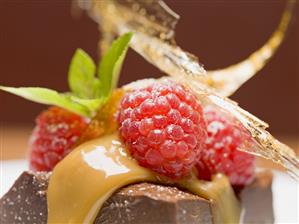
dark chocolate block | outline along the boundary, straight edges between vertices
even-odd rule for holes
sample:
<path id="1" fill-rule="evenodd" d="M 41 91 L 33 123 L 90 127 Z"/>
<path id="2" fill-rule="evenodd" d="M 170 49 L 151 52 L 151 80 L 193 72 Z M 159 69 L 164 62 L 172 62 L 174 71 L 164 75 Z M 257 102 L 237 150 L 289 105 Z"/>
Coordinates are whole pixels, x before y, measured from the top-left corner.
<path id="1" fill-rule="evenodd" d="M 180 224 L 187 223 L 189 224 L 204 223 L 208 224 L 213 223 L 212 219 L 210 203 L 208 200 L 201 198 L 197 196 L 180 190 L 175 187 L 171 187 L 147 183 L 141 183 L 126 187 L 117 192 L 114 196 L 107 200 L 96 219 L 95 223 L 102 223 L 117 224 L 121 223 L 132 224 L 151 224 L 155 223 L 160 224 Z"/>
<path id="2" fill-rule="evenodd" d="M 48 181 L 50 174 L 41 172 L 34 173 L 28 172 L 23 172 L 8 192 L 1 198 L 0 203 L 0 223 L 3 224 L 30 224 L 35 224 L 46 223 L 47 217 L 47 205 L 46 192 L 48 184 Z"/>
<path id="3" fill-rule="evenodd" d="M 140 224 L 152 223 L 159 224 L 181 224 L 186 223 L 190 224 L 207 223 L 213 223 L 211 209 L 211 205 L 209 201 L 198 196 L 180 190 L 174 187 L 160 185 L 148 183 L 141 183 L 128 186 L 119 190 L 114 194 L 105 202 L 94 223 L 97 224 L 129 223 Z M 0 224 L 31 224 L 35 223 L 42 224 L 47 224 L 47 214 L 46 191 L 50 174 L 38 173 L 24 172 L 17 180 L 10 190 L 0 199 Z M 244 223 L 265 223 L 269 224 L 273 223 L 272 195 L 271 188 L 272 174 L 268 172 L 262 172 L 251 185 L 246 187 L 239 195 L 244 209 L 245 207 Z"/>

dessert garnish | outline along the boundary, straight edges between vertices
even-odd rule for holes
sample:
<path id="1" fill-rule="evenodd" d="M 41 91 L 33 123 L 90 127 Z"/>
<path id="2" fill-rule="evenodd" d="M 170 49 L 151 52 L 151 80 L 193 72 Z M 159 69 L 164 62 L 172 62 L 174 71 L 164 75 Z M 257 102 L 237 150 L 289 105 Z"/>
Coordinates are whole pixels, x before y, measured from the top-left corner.
<path id="1" fill-rule="evenodd" d="M 151 169 L 160 174 L 173 178 L 181 178 L 189 174 L 196 163 L 196 159 L 201 151 L 205 148 L 206 129 L 203 117 L 202 107 L 195 95 L 183 86 L 177 83 L 169 81 L 151 85 L 145 88 L 136 90 L 125 94 L 120 104 L 120 109 L 118 115 L 118 119 L 120 135 L 127 146 L 132 156 L 138 161 L 140 165 Z"/>
<path id="2" fill-rule="evenodd" d="M 205 72 L 195 56 L 182 50 L 175 43 L 174 36 L 175 32 L 174 28 L 180 17 L 174 12 L 162 1 L 140 1 L 132 0 L 94 1 L 93 0 L 81 2 L 81 8 L 86 9 L 95 21 L 99 23 L 99 27 L 105 34 L 101 43 L 102 49 L 105 49 L 112 37 L 119 35 L 125 32 L 131 31 L 135 33 L 134 38 L 130 45 L 133 49 L 151 63 L 179 82 L 183 83 L 195 92 L 198 98 L 210 105 L 214 105 L 219 110 L 224 110 L 234 117 L 239 124 L 249 132 L 253 139 L 243 147 L 239 147 L 240 150 L 269 159 L 283 166 L 294 178 L 299 179 L 299 162 L 293 150 L 273 137 L 270 133 L 266 131 L 267 124 L 241 108 L 234 102 L 224 96 L 228 96 L 238 89 L 241 85 L 258 72 L 272 56 L 282 41 L 292 16 L 292 12 L 296 4 L 296 1 L 290 0 L 288 1 L 279 26 L 264 46 L 254 53 L 247 59 L 231 67 L 213 72 Z M 227 73 L 231 71 L 233 76 Z"/>
<path id="3" fill-rule="evenodd" d="M 29 160 L 29 165 L 31 170 L 36 171 L 51 171 L 57 163 L 63 159 L 72 149 L 74 145 L 83 132 L 87 127 L 90 120 L 67 110 L 57 107 L 53 106 L 39 115 L 36 120 L 36 125 L 30 139 L 29 144 L 30 151 Z"/>
<path id="4" fill-rule="evenodd" d="M 71 91 L 67 93 L 59 93 L 51 89 L 36 87 L 21 87 L 17 88 L 0 86 L 0 89 L 39 103 L 56 106 L 50 108 L 39 115 L 36 120 L 36 126 L 32 134 L 30 142 L 30 169 L 37 171 L 51 171 L 57 163 L 65 157 L 70 152 L 80 136 L 87 127 L 91 117 L 95 115 L 97 110 L 104 105 L 109 99 L 113 89 L 116 87 L 120 71 L 128 46 L 133 33 L 127 33 L 114 42 L 108 52 L 102 58 L 97 71 L 95 64 L 90 56 L 81 49 L 76 50 L 70 64 L 68 75 L 69 86 Z"/>
<path id="5" fill-rule="evenodd" d="M 103 36 L 100 41 L 102 52 L 105 52 L 115 36 L 119 35 L 130 30 L 135 32 L 134 40 L 131 43 L 131 47 L 148 61 L 170 76 L 180 77 L 183 74 L 188 74 L 201 81 L 201 83 L 217 90 L 217 93 L 223 96 L 230 96 L 243 84 L 253 76 L 267 64 L 283 41 L 287 31 L 291 23 L 296 2 L 295 0 L 288 0 L 279 24 L 265 44 L 242 61 L 236 64 L 223 68 L 205 71 L 202 64 L 199 64 L 196 56 L 185 51 L 175 44 L 175 29 L 180 17 L 176 12 L 169 8 L 165 2 L 161 0 L 157 1 L 153 0 L 144 1 L 136 0 L 120 0 L 104 1 L 88 0 L 88 1 L 78 1 L 80 7 L 88 12 L 92 19 L 99 23 L 99 27 L 103 32 Z"/>
<path id="6" fill-rule="evenodd" d="M 205 142 L 206 149 L 201 151 L 197 161 L 196 167 L 198 171 L 198 175 L 199 179 L 211 180 L 212 175 L 219 173 L 223 173 L 229 178 L 232 185 L 237 186 L 245 186 L 252 182 L 254 177 L 255 161 L 255 157 L 247 153 L 239 151 L 238 148 L 246 141 L 250 141 L 250 137 L 245 130 L 236 125 L 236 122 L 231 117 L 211 106 L 207 106 L 204 110 L 204 117 L 207 127 L 207 132 L 208 136 Z"/>

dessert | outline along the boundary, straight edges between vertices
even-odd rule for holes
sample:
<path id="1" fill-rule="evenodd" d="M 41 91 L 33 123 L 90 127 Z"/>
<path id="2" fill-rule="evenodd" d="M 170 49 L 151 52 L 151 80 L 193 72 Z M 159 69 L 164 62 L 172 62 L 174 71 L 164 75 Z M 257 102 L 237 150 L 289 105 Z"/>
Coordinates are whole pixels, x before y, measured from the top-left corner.
<path id="1" fill-rule="evenodd" d="M 69 79 L 70 92 L 60 93 L 46 88 L 30 87 L 13 88 L 1 86 L 0 89 L 39 103 L 53 105 L 39 115 L 30 142 L 30 167 L 32 171 L 24 172 L 0 201 L 1 223 L 211 223 L 274 223 L 271 192 L 272 176 L 271 171 L 257 171 L 254 156 L 240 150 L 258 146 L 252 134 L 238 116 L 228 110 L 223 110 L 211 101 L 207 101 L 206 95 L 198 94 L 195 84 L 201 85 L 201 80 L 193 81 L 165 77 L 155 80 L 140 80 L 117 89 L 117 83 L 123 61 L 133 34 L 129 32 L 120 36 L 104 54 L 97 69 L 92 59 L 81 49 L 76 51 L 71 61 L 68 75 Z M 205 86 L 201 91 L 208 91 Z M 262 205 L 260 209 L 256 204 Z"/>
<path id="2" fill-rule="evenodd" d="M 127 223 L 185 223 L 240 223 L 242 207 L 246 207 L 247 213 L 254 208 L 251 198 L 257 198 L 264 189 L 259 183 L 264 181 L 254 171 L 254 157 L 238 150 L 242 142 L 250 142 L 251 138 L 245 130 L 229 114 L 206 105 L 198 99 L 192 90 L 177 81 L 166 78 L 149 81 L 138 81 L 144 85 L 130 85 L 114 90 L 118 74 L 108 69 L 111 77 L 97 78 L 90 76 L 91 81 L 75 85 L 72 79 L 80 79 L 73 72 L 86 71 L 92 63 L 88 55 L 78 50 L 71 61 L 69 77 L 72 92 L 67 94 L 55 93 L 56 101 L 52 101 L 52 95 L 40 95 L 40 91 L 54 91 L 40 88 L 21 88 L 1 87 L 2 89 L 36 101 L 56 105 L 39 114 L 31 139 L 30 167 L 34 172 L 24 172 L 12 188 L 1 200 L 1 218 L 4 223 L 31 223 L 31 219 L 39 223 L 104 223 L 108 220 L 115 223 L 119 222 L 118 215 L 123 221 L 126 211 L 133 210 L 132 214 L 126 214 Z M 119 38 L 103 58 L 99 69 L 106 69 L 105 63 L 113 66 L 110 58 L 120 67 L 118 59 L 123 59 L 132 34 L 128 33 Z M 269 197 L 265 206 L 269 212 L 258 217 L 260 222 L 273 220 L 271 182 L 271 177 L 265 187 Z M 86 91 L 85 84 L 96 90 L 100 86 L 107 92 Z M 110 211 L 115 202 L 124 210 Z M 146 222 L 142 214 L 148 214 Z M 249 221 L 254 217 L 245 215 Z M 113 52 L 120 57 L 112 57 Z M 46 170 L 49 173 L 38 173 Z"/>

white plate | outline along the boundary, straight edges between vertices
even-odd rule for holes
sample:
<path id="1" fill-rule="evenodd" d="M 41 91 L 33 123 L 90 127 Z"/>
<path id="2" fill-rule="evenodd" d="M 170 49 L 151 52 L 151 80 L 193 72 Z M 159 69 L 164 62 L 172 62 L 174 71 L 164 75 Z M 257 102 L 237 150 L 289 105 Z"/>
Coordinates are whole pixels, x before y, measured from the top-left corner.
<path id="1" fill-rule="evenodd" d="M 287 175 L 279 172 L 275 172 L 273 185 L 272 188 L 274 196 L 274 203 L 275 219 L 277 224 L 299 223 L 299 209 L 298 205 L 299 197 L 299 184 L 292 179 Z M 27 162 L 24 160 L 13 160 L 9 161 L 1 161 L 1 171 L 0 192 L 0 196 L 7 192 L 13 183 L 16 179 L 23 171 L 27 169 Z"/>

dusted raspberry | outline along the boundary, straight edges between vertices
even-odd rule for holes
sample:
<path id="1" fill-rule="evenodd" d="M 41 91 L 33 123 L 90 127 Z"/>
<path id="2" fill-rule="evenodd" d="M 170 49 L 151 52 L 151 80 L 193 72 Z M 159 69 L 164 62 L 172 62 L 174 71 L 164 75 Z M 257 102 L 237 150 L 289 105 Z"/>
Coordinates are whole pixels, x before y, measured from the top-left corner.
<path id="1" fill-rule="evenodd" d="M 87 119 L 61 108 L 57 107 L 50 107 L 49 109 L 43 112 L 37 117 L 36 122 L 36 126 L 31 136 L 30 141 L 30 169 L 37 171 L 51 171 L 57 163 L 65 157 L 72 149 L 72 147 L 85 128 L 87 127 Z"/>
<path id="2" fill-rule="evenodd" d="M 203 149 L 206 136 L 206 127 L 203 119 L 202 108 L 193 93 L 180 84 L 172 82 L 155 84 L 146 88 L 140 89 L 127 93 L 122 99 L 118 116 L 118 120 L 120 128 L 120 134 L 127 146 L 132 156 L 138 161 L 140 165 L 149 168 L 158 173 L 176 179 L 188 175 L 196 162 L 196 158 L 201 150 Z"/>
<path id="3" fill-rule="evenodd" d="M 241 143 L 250 139 L 247 133 L 226 115 L 211 107 L 207 107 L 204 111 L 204 116 L 207 127 L 208 137 L 206 140 L 206 150 L 201 151 L 199 159 L 196 166 L 198 171 L 198 178 L 203 179 L 210 180 L 212 175 L 218 173 L 223 173 L 228 176 L 232 185 L 237 186 L 243 186 L 249 184 L 252 180 L 254 176 L 255 158 L 251 155 L 236 149 L 241 145 Z"/>

